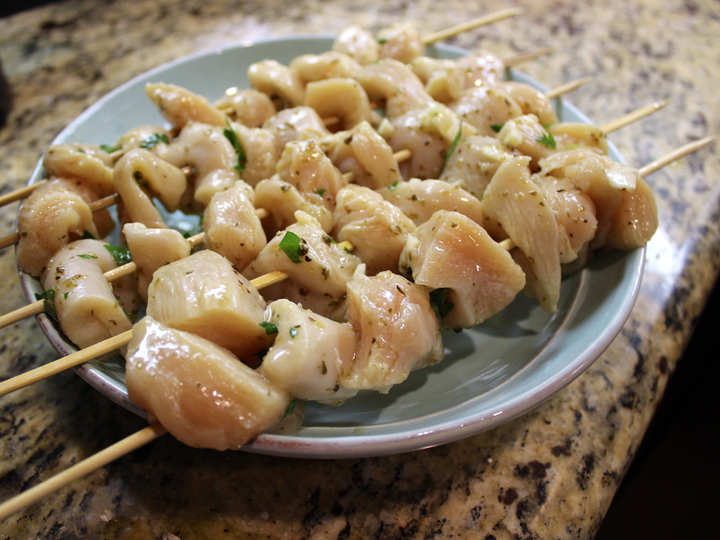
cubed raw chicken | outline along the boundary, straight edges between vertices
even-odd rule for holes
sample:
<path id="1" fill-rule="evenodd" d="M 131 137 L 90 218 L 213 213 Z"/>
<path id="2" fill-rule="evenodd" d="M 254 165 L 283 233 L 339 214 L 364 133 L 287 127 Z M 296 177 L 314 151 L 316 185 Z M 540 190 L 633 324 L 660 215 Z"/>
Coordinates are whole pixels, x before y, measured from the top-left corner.
<path id="1" fill-rule="evenodd" d="M 348 319 L 359 335 L 359 346 L 353 363 L 341 379 L 341 384 L 347 388 L 360 390 L 365 389 L 387 393 L 393 385 L 405 381 L 410 372 L 439 362 L 444 356 L 438 321 L 432 308 L 427 290 L 390 271 L 386 271 L 372 277 L 368 277 L 359 272 L 347 286 L 348 302 Z"/>
<path id="2" fill-rule="evenodd" d="M 227 259 L 210 250 L 204 250 L 160 268 L 156 271 L 148 291 L 147 314 L 165 325 L 199 335 L 227 349 L 243 360 L 254 361 L 254 355 L 268 345 L 267 335 L 261 325 L 264 321 L 265 300 L 247 278 L 234 269 Z"/>
<path id="3" fill-rule="evenodd" d="M 456 329 L 471 327 L 486 320 L 509 305 L 525 285 L 525 277 L 522 270 L 503 247 L 492 239 L 480 225 L 460 213 L 440 210 L 411 234 L 401 257 L 401 267 L 412 276 L 414 282 L 434 290 L 431 294 L 444 327 Z"/>
<path id="4" fill-rule="evenodd" d="M 336 322 L 305 309 L 301 306 L 286 299 L 279 299 L 269 304 L 267 310 L 270 327 L 275 334 L 275 341 L 263 359 L 259 372 L 275 386 L 288 392 L 291 396 L 301 399 L 337 405 L 354 396 L 358 391 L 343 388 L 339 383 L 339 374 L 352 363 L 358 344 L 358 336 L 349 324 Z"/>
<path id="5" fill-rule="evenodd" d="M 128 395 L 131 401 L 147 411 L 151 420 L 156 420 L 176 438 L 191 447 L 235 451 L 281 421 L 291 405 L 290 396 L 267 381 L 264 377 L 241 362 L 227 350 L 197 335 L 168 327 L 146 315 L 133 328 L 133 336 L 128 346 L 126 377 Z"/>

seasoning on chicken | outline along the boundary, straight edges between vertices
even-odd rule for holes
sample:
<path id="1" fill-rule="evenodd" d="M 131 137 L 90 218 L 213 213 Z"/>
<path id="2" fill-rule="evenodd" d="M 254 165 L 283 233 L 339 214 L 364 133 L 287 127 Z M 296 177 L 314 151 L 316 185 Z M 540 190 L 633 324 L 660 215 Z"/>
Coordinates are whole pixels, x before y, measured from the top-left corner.
<path id="1" fill-rule="evenodd" d="M 321 203 L 332 210 L 335 206 L 335 197 L 339 189 L 346 185 L 347 181 L 322 150 L 316 141 L 312 140 L 288 142 L 277 165 L 277 173 L 280 178 L 298 189 L 304 196 L 317 203 Z"/>
<path id="2" fill-rule="evenodd" d="M 400 209 L 384 199 L 381 195 L 368 188 L 351 184 L 338 191 L 336 208 L 334 213 L 335 225 L 332 235 L 339 241 L 349 241 L 354 247 L 354 253 L 365 263 L 368 276 L 386 270 L 398 272 L 398 262 L 408 234 L 415 229 L 415 224 Z"/>
<path id="3" fill-rule="evenodd" d="M 105 197 L 114 193 L 115 189 L 113 182 L 112 158 L 106 151 L 95 145 L 72 143 L 65 143 L 51 146 L 43 159 L 43 166 L 48 177 L 54 177 L 72 179 L 77 179 L 96 194 L 98 198 Z"/>
<path id="4" fill-rule="evenodd" d="M 248 70 L 248 79 L 252 88 L 264 93 L 271 97 L 277 108 L 281 109 L 303 105 L 304 99 L 304 86 L 297 71 L 274 60 L 269 59 L 251 64 Z"/>
<path id="5" fill-rule="evenodd" d="M 422 82 L 412 71 L 409 67 L 398 61 L 391 59 L 382 59 L 377 62 L 364 66 L 356 77 L 367 93 L 372 102 L 385 102 L 386 116 L 392 119 L 409 111 L 429 107 L 435 103 L 426 91 Z"/>
<path id="6" fill-rule="evenodd" d="M 497 138 L 508 148 L 520 154 L 531 158 L 530 165 L 533 170 L 537 170 L 539 161 L 554 152 L 557 147 L 556 142 L 539 122 L 535 115 L 529 114 L 510 119 L 505 123 L 497 134 Z"/>
<path id="7" fill-rule="evenodd" d="M 225 95 L 218 100 L 215 104 L 217 108 L 224 111 L 236 122 L 251 128 L 260 126 L 278 112 L 275 105 L 267 94 L 253 89 L 248 89 L 240 90 L 236 88 L 227 90 Z"/>
<path id="8" fill-rule="evenodd" d="M 449 107 L 460 116 L 464 124 L 472 125 L 477 131 L 477 135 L 495 136 L 497 128 L 502 126 L 511 119 L 522 115 L 523 111 L 517 103 L 511 98 L 507 92 L 496 86 L 487 86 L 483 85 L 466 90 L 460 98 L 450 103 Z"/>
<path id="9" fill-rule="evenodd" d="M 596 235 L 592 242 L 592 248 L 605 247 L 611 249 L 631 250 L 644 246 L 654 233 L 658 225 L 657 207 L 652 191 L 636 170 L 587 149 L 575 149 L 557 153 L 541 161 L 541 175 L 546 176 L 566 177 L 592 200 L 595 206 L 598 223 Z"/>
<path id="10" fill-rule="evenodd" d="M 330 134 L 322 119 L 314 109 L 304 106 L 300 106 L 282 110 L 264 123 L 263 128 L 270 130 L 275 135 L 279 152 L 282 151 L 289 142 L 297 140 L 318 139 Z"/>
<path id="11" fill-rule="evenodd" d="M 272 236 L 295 222 L 295 212 L 302 211 L 310 215 L 317 220 L 323 231 L 329 233 L 333 226 L 333 213 L 318 194 L 311 194 L 307 196 L 299 191 L 296 187 L 274 175 L 273 177 L 259 182 L 255 187 L 255 207 L 265 209 L 270 216 L 263 224 L 268 236 Z"/>
<path id="12" fill-rule="evenodd" d="M 192 447 L 222 450 L 236 450 L 251 441 L 259 434 L 270 429 L 283 419 L 292 403 L 289 395 L 271 384 L 261 375 L 242 363 L 228 351 L 214 343 L 191 333 L 171 328 L 147 316 L 133 326 L 133 336 L 128 346 L 126 377 L 128 395 L 131 401 L 148 412 L 150 418 L 156 420 L 178 440 Z"/>
<path id="13" fill-rule="evenodd" d="M 97 239 L 98 233 L 92 214 L 87 202 L 77 193 L 61 183 L 51 182 L 37 188 L 23 202 L 18 215 L 17 226 L 19 238 L 16 250 L 16 258 L 21 269 L 28 274 L 35 277 L 39 276 L 52 256 L 62 247 L 72 241 L 81 238 L 87 233 Z"/>
<path id="14" fill-rule="evenodd" d="M 431 296 L 444 326 L 453 329 L 469 328 L 486 320 L 506 307 L 526 285 L 523 271 L 513 260 L 509 253 L 489 236 L 481 226 L 464 215 L 452 211 L 440 210 L 409 236 L 401 258 L 400 267 L 410 275 L 415 283 L 433 289 Z"/>
<path id="15" fill-rule="evenodd" d="M 222 191 L 232 186 L 240 177 L 238 167 L 238 154 L 231 141 L 224 132 L 227 128 L 227 124 L 222 127 L 193 121 L 181 130 L 176 140 L 169 145 L 158 154 L 162 159 L 179 168 L 191 166 L 195 178 L 194 193 L 194 199 L 204 206 L 216 192 Z"/>
<path id="16" fill-rule="evenodd" d="M 109 244 L 98 240 L 82 239 L 70 243 L 59 250 L 50 260 L 42 278 L 43 288 L 51 293 L 57 319 L 65 335 L 80 348 L 84 348 L 131 329 L 132 325 L 111 284 L 103 274 L 117 266 L 112 254 L 106 248 Z M 127 306 L 127 311 L 133 310 L 135 306 Z"/>
<path id="17" fill-rule="evenodd" d="M 453 183 L 466 190 L 477 198 L 482 198 L 487 186 L 501 164 L 514 155 L 498 139 L 493 137 L 476 135 L 461 138 L 454 150 L 447 158 L 440 179 Z"/>
<path id="18" fill-rule="evenodd" d="M 338 245 L 332 237 L 325 233 L 316 219 L 301 211 L 295 213 L 296 223 L 277 233 L 244 272 L 247 277 L 254 278 L 279 269 L 290 276 L 281 282 L 262 289 L 262 295 L 269 300 L 287 298 L 321 315 L 337 320 L 345 313 L 346 286 L 361 260 Z"/>
<path id="19" fill-rule="evenodd" d="M 363 66 L 376 62 L 379 57 L 379 45 L 376 38 L 367 30 L 357 25 L 352 25 L 340 31 L 333 43 L 332 50 L 347 55 Z"/>
<path id="20" fill-rule="evenodd" d="M 267 308 L 270 331 L 274 333 L 275 341 L 265 356 L 258 371 L 274 385 L 296 398 L 321 402 L 327 404 L 338 405 L 357 394 L 357 391 L 344 388 L 339 384 L 340 373 L 352 363 L 358 344 L 358 336 L 349 324 L 336 322 L 307 310 L 295 303 L 285 299 L 281 299 L 270 303 Z"/>
<path id="21" fill-rule="evenodd" d="M 122 200 L 129 221 L 142 223 L 150 228 L 163 228 L 167 227 L 160 213 L 154 204 L 148 192 L 157 196 L 163 203 L 167 209 L 173 211 L 179 208 L 181 198 L 186 188 L 186 179 L 181 170 L 164 160 L 157 157 L 147 150 L 139 148 L 129 151 L 120 158 L 114 168 L 114 177 L 116 189 Z"/>
<path id="22" fill-rule="evenodd" d="M 427 290 L 390 271 L 386 271 L 372 277 L 368 277 L 359 272 L 347 286 L 348 304 L 348 320 L 359 335 L 359 346 L 353 363 L 342 376 L 341 385 L 347 388 L 361 390 L 375 390 L 386 394 L 393 385 L 404 382 L 410 372 L 440 362 L 444 355 L 438 321 L 432 308 Z"/>
<path id="23" fill-rule="evenodd" d="M 551 206 L 531 178 L 528 168 L 530 157 L 517 157 L 503 163 L 488 186 L 482 199 L 484 212 L 489 219 L 498 223 L 524 255 L 529 265 L 525 274 L 532 273 L 537 279 L 538 288 L 530 292 L 547 312 L 556 312 L 559 298 L 561 277 L 558 223 Z"/>
<path id="24" fill-rule="evenodd" d="M 373 189 L 378 189 L 402 180 L 398 161 L 394 154 L 393 150 L 384 138 L 367 122 L 363 121 L 355 126 L 350 130 L 339 132 L 330 137 L 326 137 L 318 142 L 321 147 L 338 169 L 344 173 L 351 173 L 353 183 Z"/>
<path id="25" fill-rule="evenodd" d="M 377 35 L 377 41 L 380 46 L 379 53 L 379 58 L 391 58 L 406 63 L 410 63 L 416 58 L 425 55 L 425 45 L 419 31 L 414 26 L 407 23 L 398 23 L 389 27 L 381 29 Z"/>
<path id="26" fill-rule="evenodd" d="M 406 182 L 399 182 L 377 191 L 384 199 L 399 209 L 417 225 L 424 223 L 438 210 L 456 211 L 468 217 L 477 223 L 482 224 L 483 220 L 482 204 L 479 199 L 461 187 L 442 180 L 432 179 L 421 180 L 414 177 Z"/>
<path id="27" fill-rule="evenodd" d="M 242 271 L 251 262 L 267 243 L 260 219 L 253 204 L 254 198 L 253 189 L 246 183 L 239 179 L 230 189 L 214 194 L 203 214 L 202 226 L 205 233 L 204 241 L 207 248 L 225 256 L 238 271 Z"/>
<path id="28" fill-rule="evenodd" d="M 148 291 L 147 314 L 165 325 L 197 334 L 227 349 L 243 360 L 252 361 L 255 354 L 267 346 L 267 335 L 260 325 L 264 320 L 265 302 L 259 292 L 244 276 L 234 269 L 228 260 L 213 251 L 204 250 L 160 268 L 156 271 Z"/>
<path id="29" fill-rule="evenodd" d="M 148 228 L 140 223 L 128 223 L 123 226 L 122 232 L 133 260 L 137 265 L 138 291 L 143 301 L 147 302 L 148 296 L 148 289 L 156 270 L 172 262 L 188 257 L 191 251 L 190 243 L 177 231 L 167 228 Z"/>
<path id="30" fill-rule="evenodd" d="M 352 78 L 360 71 L 361 67 L 359 63 L 348 55 L 335 51 L 328 51 L 317 55 L 313 54 L 305 54 L 294 58 L 290 64 L 290 67 L 296 70 L 303 81 L 310 82 L 334 78 Z"/>
<path id="31" fill-rule="evenodd" d="M 336 130 L 346 130 L 351 128 L 363 121 L 372 121 L 373 113 L 367 94 L 356 80 L 349 78 L 330 78 L 308 83 L 305 92 L 305 105 L 312 108 L 323 118 L 335 117 L 338 121 L 331 126 Z"/>
<path id="32" fill-rule="evenodd" d="M 178 85 L 161 83 L 150 83 L 145 86 L 145 93 L 158 108 L 163 117 L 167 120 L 177 129 L 182 129 L 190 122 L 198 122 L 220 127 L 226 124 L 227 118 L 225 114 L 208 102 L 206 98 Z"/>
<path id="33" fill-rule="evenodd" d="M 541 91 L 528 84 L 515 81 L 507 81 L 505 82 L 498 82 L 499 87 L 507 93 L 520 107 L 524 115 L 531 114 L 536 116 L 540 124 L 545 127 L 558 122 L 558 118 L 552 106 L 551 100 Z"/>

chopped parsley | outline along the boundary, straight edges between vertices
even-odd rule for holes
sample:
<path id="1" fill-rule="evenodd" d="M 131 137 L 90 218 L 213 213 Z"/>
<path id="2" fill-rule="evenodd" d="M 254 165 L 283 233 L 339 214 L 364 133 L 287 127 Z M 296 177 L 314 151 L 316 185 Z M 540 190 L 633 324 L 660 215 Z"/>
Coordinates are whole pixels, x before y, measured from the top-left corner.
<path id="1" fill-rule="evenodd" d="M 234 166 L 235 170 L 239 173 L 243 172 L 247 163 L 247 158 L 238 136 L 234 129 L 232 127 L 229 121 L 227 123 L 227 128 L 223 132 L 225 136 L 231 143 L 237 155 L 236 162 Z"/>
<path id="2" fill-rule="evenodd" d="M 462 123 L 461 121 L 458 131 L 453 140 L 450 146 L 445 154 L 444 158 L 443 171 L 448 163 L 450 157 L 455 150 L 462 136 Z"/>
<path id="3" fill-rule="evenodd" d="M 57 315 L 55 307 L 55 289 L 48 289 L 39 294 L 35 293 L 35 297 L 37 301 L 43 300 L 44 311 L 51 317 L 57 321 Z"/>
<path id="4" fill-rule="evenodd" d="M 490 127 L 497 133 L 501 131 L 504 125 L 505 124 L 491 124 L 491 126 Z"/>
<path id="5" fill-rule="evenodd" d="M 282 420 L 288 417 L 295 409 L 298 401 L 299 400 L 295 399 L 291 401 L 286 409 L 280 419 Z"/>
<path id="6" fill-rule="evenodd" d="M 79 254 L 78 256 L 79 258 L 88 259 L 96 259 L 98 258 L 97 255 L 91 254 Z"/>
<path id="7" fill-rule="evenodd" d="M 142 141 L 140 144 L 140 148 L 144 149 L 149 150 L 158 144 L 163 143 L 168 144 L 169 142 L 167 135 L 160 133 L 153 133 Z"/>
<path id="8" fill-rule="evenodd" d="M 540 137 L 536 138 L 536 141 L 551 149 L 555 150 L 557 146 L 556 141 L 552 134 L 547 133 Z"/>
<path id="9" fill-rule="evenodd" d="M 88 231 L 84 231 L 82 236 L 81 239 L 95 239 L 95 237 Z"/>
<path id="10" fill-rule="evenodd" d="M 454 308 L 454 304 L 448 299 L 451 288 L 438 288 L 430 292 L 430 301 L 433 309 L 441 320 Z"/>
<path id="11" fill-rule="evenodd" d="M 117 266 L 121 266 L 128 263 L 132 261 L 132 259 L 129 249 L 115 246 L 108 244 L 104 246 L 107 250 L 112 256 Z"/>
<path id="12" fill-rule="evenodd" d="M 388 190 L 391 191 L 393 190 L 399 185 L 400 181 L 397 180 L 388 186 Z"/>
<path id="13" fill-rule="evenodd" d="M 111 154 L 121 149 L 119 146 L 113 146 L 102 144 L 101 143 L 100 147 L 102 150 L 109 154 Z"/>
<path id="14" fill-rule="evenodd" d="M 284 252 L 293 263 L 298 264 L 302 262 L 301 257 L 307 253 L 308 249 L 307 245 L 304 242 L 299 236 L 291 231 L 286 231 L 286 232 L 279 244 L 280 249 Z"/>
<path id="15" fill-rule="evenodd" d="M 318 188 L 320 189 L 315 190 L 315 193 L 322 197 L 323 196 L 324 196 L 327 191 L 327 190 L 323 188 Z"/>
<path id="16" fill-rule="evenodd" d="M 267 335 L 270 335 L 278 333 L 278 329 L 276 325 L 272 323 L 268 322 L 262 322 L 258 324 L 265 330 L 265 331 Z"/>
<path id="17" fill-rule="evenodd" d="M 299 328 L 297 327 L 290 327 L 289 332 L 289 334 L 291 338 L 295 338 L 298 334 L 299 332 Z"/>

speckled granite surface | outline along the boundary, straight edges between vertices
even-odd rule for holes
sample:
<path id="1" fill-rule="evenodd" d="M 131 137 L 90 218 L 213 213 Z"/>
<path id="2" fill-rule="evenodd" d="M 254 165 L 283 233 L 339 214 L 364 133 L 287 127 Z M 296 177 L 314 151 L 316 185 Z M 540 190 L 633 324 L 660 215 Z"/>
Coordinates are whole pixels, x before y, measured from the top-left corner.
<path id="1" fill-rule="evenodd" d="M 613 344 L 588 371 L 538 409 L 500 428 L 437 448 L 384 458 L 314 461 L 192 450 L 165 436 L 1 523 L 0 538 L 465 538 L 590 538 L 596 530 L 637 447 L 719 270 L 720 260 L 719 230 L 720 162 L 718 149 L 711 147 L 649 177 L 659 200 L 661 227 L 649 246 L 645 280 L 633 314 Z M 0 20 L 0 58 L 16 95 L 7 127 L 0 131 L 0 187 L 3 193 L 24 184 L 45 146 L 71 120 L 94 101 L 133 76 L 174 58 L 229 42 L 300 33 L 333 33 L 350 21 L 375 29 L 398 19 L 410 19 L 426 32 L 506 7 L 506 2 L 421 1 L 387 4 L 377 1 L 178 0 L 106 2 L 88 0 L 66 2 Z M 521 17 L 462 35 L 452 42 L 468 48 L 483 46 L 506 56 L 551 45 L 555 53 L 524 67 L 529 74 L 551 86 L 589 74 L 595 81 L 574 94 L 572 100 L 598 124 L 658 99 L 673 99 L 665 110 L 610 137 L 630 163 L 640 166 L 684 143 L 720 131 L 720 4 L 707 0 L 645 0 L 568 2 L 540 0 L 515 2 L 526 10 Z M 143 426 L 143 421 L 105 399 L 73 374 L 65 373 L 0 399 L 0 500 L 5 500 Z M 0 378 L 12 376 L 57 357 L 32 319 L 0 331 Z M 0 255 L 0 313 L 23 305 L 11 249 Z M 0 210 L 0 235 L 13 231 L 15 206 Z"/>

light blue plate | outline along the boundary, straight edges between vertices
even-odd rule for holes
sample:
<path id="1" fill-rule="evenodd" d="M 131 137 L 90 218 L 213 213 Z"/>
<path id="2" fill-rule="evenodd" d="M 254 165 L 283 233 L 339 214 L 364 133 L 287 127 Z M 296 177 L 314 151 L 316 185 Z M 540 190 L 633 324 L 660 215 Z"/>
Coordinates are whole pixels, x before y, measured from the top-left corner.
<path id="1" fill-rule="evenodd" d="M 643 271 L 644 249 L 627 254 L 601 254 L 583 271 L 563 281 L 558 313 L 548 315 L 532 300 L 520 296 L 510 307 L 478 327 L 458 333 L 444 334 L 446 357 L 439 365 L 412 373 L 406 382 L 393 388 L 387 396 L 367 391 L 338 408 L 308 402 L 304 427 L 295 435 L 264 434 L 244 449 L 250 452 L 293 457 L 342 458 L 382 455 L 411 451 L 454 441 L 499 426 L 536 407 L 576 378 L 604 351 L 620 331 L 634 303 Z M 147 82 L 176 83 L 215 101 L 230 87 L 248 88 L 246 73 L 250 63 L 271 58 L 285 64 L 302 53 L 319 53 L 331 49 L 332 38 L 303 36 L 227 47 L 171 62 L 136 78 L 104 97 L 69 125 L 53 142 L 83 142 L 112 145 L 126 130 L 141 124 L 161 124 L 165 122 L 143 91 Z M 77 369 L 79 375 L 112 400 L 141 415 L 145 414 L 127 400 L 122 359 L 116 358 L 106 362 L 93 361 Z M 43 330 L 62 356 L 77 350 L 44 314 L 38 317 Z M 584 115 L 566 101 L 557 102 L 560 120 L 590 122 Z M 447 58 L 462 56 L 468 52 L 447 46 L 432 46 L 427 54 Z M 41 289 L 37 281 L 21 273 L 21 280 L 29 302 Z M 510 77 L 547 89 L 514 70 Z M 42 169 L 39 165 L 33 173 L 32 182 L 42 179 Z M 623 161 L 616 149 L 611 146 L 612 158 Z"/>

